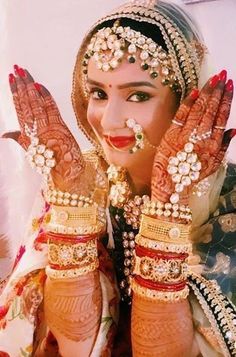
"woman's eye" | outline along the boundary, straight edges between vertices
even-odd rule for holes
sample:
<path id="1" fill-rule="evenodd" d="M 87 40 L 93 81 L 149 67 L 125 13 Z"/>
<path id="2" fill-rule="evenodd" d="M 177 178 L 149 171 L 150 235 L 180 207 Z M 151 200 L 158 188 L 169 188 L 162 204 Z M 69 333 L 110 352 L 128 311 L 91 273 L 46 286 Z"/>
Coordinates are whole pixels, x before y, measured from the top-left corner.
<path id="1" fill-rule="evenodd" d="M 137 102 L 143 102 L 149 100 L 151 97 L 151 95 L 147 93 L 143 92 L 137 92 L 129 96 L 128 101 Z"/>
<path id="2" fill-rule="evenodd" d="M 92 89 L 90 92 L 91 97 L 96 100 L 102 100 L 107 99 L 107 95 L 106 94 L 103 90 L 99 89 Z"/>

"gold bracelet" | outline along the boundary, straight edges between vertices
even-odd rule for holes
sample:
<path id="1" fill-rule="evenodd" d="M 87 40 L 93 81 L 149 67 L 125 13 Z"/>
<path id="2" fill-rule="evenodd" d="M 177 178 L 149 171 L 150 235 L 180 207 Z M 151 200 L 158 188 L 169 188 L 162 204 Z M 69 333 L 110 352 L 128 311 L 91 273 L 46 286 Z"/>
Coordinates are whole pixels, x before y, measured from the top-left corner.
<path id="1" fill-rule="evenodd" d="M 46 275 L 51 278 L 56 279 L 71 278 L 75 278 L 86 274 L 95 270 L 99 267 L 99 260 L 97 259 L 92 263 L 90 264 L 80 268 L 76 268 L 63 270 L 59 270 L 53 269 L 49 266 L 46 266 Z"/>
<path id="2" fill-rule="evenodd" d="M 160 251 L 167 252 L 180 253 L 184 253 L 191 254 L 192 252 L 192 245 L 191 243 L 183 244 L 173 244 L 169 243 L 161 242 L 144 237 L 139 234 L 137 234 L 135 238 L 135 243 L 143 247 Z"/>
<path id="3" fill-rule="evenodd" d="M 134 293 L 138 295 L 143 297 L 145 299 L 157 300 L 165 302 L 175 302 L 184 299 L 186 299 L 189 293 L 189 289 L 187 285 L 181 291 L 177 291 L 171 292 L 167 291 L 163 292 L 164 291 L 158 291 L 147 288 L 140 285 L 133 279 L 131 281 L 131 287 Z"/>
<path id="4" fill-rule="evenodd" d="M 187 224 L 174 223 L 160 220 L 142 214 L 139 233 L 144 237 L 162 242 L 171 243 L 180 243 L 182 244 L 189 243 L 189 239 L 190 235 L 191 225 Z"/>
<path id="5" fill-rule="evenodd" d="M 58 206 L 52 205 L 51 210 L 51 223 L 56 224 L 73 227 L 82 226 L 95 225 L 97 222 L 98 211 L 96 206 L 86 207 L 68 207 Z"/>
<path id="6" fill-rule="evenodd" d="M 97 251 L 97 240 L 95 239 L 85 243 L 69 244 L 60 244 L 48 243 L 48 254 L 49 264 L 57 265 L 61 267 L 65 267 L 68 266 L 75 265 L 79 268 L 84 265 L 93 263 L 96 259 L 98 254 Z"/>
<path id="7" fill-rule="evenodd" d="M 141 211 L 142 211 L 143 214 L 148 215 L 154 216 L 154 218 L 161 217 L 161 216 L 168 217 L 178 218 L 179 219 L 187 222 L 191 222 L 192 220 L 192 214 L 191 210 L 188 206 L 169 203 L 171 202 L 164 203 L 160 201 L 147 201 Z"/>
<path id="8" fill-rule="evenodd" d="M 146 256 L 142 257 L 135 255 L 135 260 L 133 274 L 138 275 L 145 279 L 150 280 L 155 283 L 155 282 L 168 283 L 176 283 L 187 279 L 188 269 L 188 265 L 185 261 L 178 259 L 172 259 L 168 260 L 156 258 L 151 258 Z"/>
<path id="9" fill-rule="evenodd" d="M 46 201 L 53 204 L 62 206 L 83 207 L 93 206 L 94 202 L 90 197 L 87 197 L 82 195 L 74 194 L 76 193 L 63 192 L 54 188 L 52 189 L 47 189 L 44 194 L 45 194 Z"/>
<path id="10" fill-rule="evenodd" d="M 58 206 L 52 205 L 51 212 L 51 218 L 50 222 L 47 226 L 49 231 L 54 233 L 74 235 L 90 234 L 99 233 L 105 229 L 105 213 L 98 206 L 82 207 L 68 207 Z"/>

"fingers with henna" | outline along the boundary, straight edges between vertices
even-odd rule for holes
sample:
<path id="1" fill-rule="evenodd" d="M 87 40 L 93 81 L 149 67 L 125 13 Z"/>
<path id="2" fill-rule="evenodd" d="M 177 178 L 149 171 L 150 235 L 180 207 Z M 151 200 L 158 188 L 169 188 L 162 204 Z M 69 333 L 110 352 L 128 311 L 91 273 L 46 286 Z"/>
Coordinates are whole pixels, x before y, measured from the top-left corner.
<path id="1" fill-rule="evenodd" d="M 201 121 L 207 109 L 209 100 L 211 99 L 211 96 L 214 90 L 220 80 L 219 75 L 215 75 L 207 82 L 201 91 L 198 98 L 197 99 L 192 106 L 187 120 L 185 126 L 185 130 L 190 134 L 193 130 L 193 129 L 197 127 Z"/>
<path id="2" fill-rule="evenodd" d="M 214 139 L 220 144 L 222 141 L 223 136 L 225 127 L 226 127 L 227 123 L 230 113 L 232 102 L 234 89 L 233 82 L 230 78 L 225 85 L 224 91 L 218 111 L 213 125 L 213 129 L 212 138 Z"/>
<path id="3" fill-rule="evenodd" d="M 227 149 L 231 141 L 236 135 L 236 130 L 235 128 L 233 129 L 229 129 L 226 131 L 225 132 L 223 136 L 222 145 L 223 147 L 227 147 L 225 148 Z"/>
<path id="4" fill-rule="evenodd" d="M 179 126 L 183 126 L 185 123 L 187 119 L 191 108 L 194 102 L 195 102 L 199 95 L 199 91 L 197 88 L 193 88 L 191 92 L 184 100 L 181 104 L 172 122 L 175 125 Z"/>
<path id="5" fill-rule="evenodd" d="M 37 83 L 34 84 L 34 85 L 42 97 L 44 102 L 45 110 L 50 121 L 52 124 L 52 121 L 59 124 L 59 123 L 64 125 L 64 123 L 62 119 L 58 108 L 51 94 L 46 87 L 41 84 Z"/>
<path id="6" fill-rule="evenodd" d="M 200 135 L 204 133 L 211 132 L 212 132 L 217 113 L 221 105 L 221 102 L 224 91 L 225 84 L 227 77 L 227 72 L 226 70 L 222 70 L 218 75 L 219 79 L 215 86 L 214 85 L 213 91 L 209 100 L 207 106 L 206 110 L 199 123 L 198 132 Z"/>

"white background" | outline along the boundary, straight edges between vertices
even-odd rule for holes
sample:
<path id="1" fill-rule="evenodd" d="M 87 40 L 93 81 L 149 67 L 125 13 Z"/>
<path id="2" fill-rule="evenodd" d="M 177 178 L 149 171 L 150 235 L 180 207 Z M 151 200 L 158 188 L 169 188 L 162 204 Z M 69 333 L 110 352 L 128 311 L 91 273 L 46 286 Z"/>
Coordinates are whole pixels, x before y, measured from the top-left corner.
<path id="1" fill-rule="evenodd" d="M 15 63 L 30 70 L 36 81 L 45 84 L 54 96 L 64 118 L 83 148 L 89 145 L 78 131 L 70 100 L 72 72 L 77 51 L 82 38 L 90 26 L 95 20 L 124 1 L 122 0 L 11 0 L 0 0 L 0 113 L 0 132 L 17 129 L 17 122 L 8 85 L 8 74 L 12 71 L 12 67 Z M 216 73 L 224 68 L 228 70 L 229 77 L 236 80 L 236 0 L 217 0 L 204 3 L 199 3 L 185 6 L 196 19 L 199 24 L 213 59 L 214 66 Z M 229 127 L 236 127 L 236 100 L 234 100 Z M 229 156 L 233 159 L 236 148 L 236 138 L 231 145 Z M 181 0 L 175 0 L 176 3 L 181 3 Z"/>

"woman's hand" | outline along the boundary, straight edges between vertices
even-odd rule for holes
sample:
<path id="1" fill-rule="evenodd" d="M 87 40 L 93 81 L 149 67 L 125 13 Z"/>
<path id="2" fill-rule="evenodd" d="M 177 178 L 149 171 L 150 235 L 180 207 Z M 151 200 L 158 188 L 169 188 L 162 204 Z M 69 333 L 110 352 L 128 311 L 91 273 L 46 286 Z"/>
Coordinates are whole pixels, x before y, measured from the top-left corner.
<path id="1" fill-rule="evenodd" d="M 233 83 L 230 79 L 226 84 L 226 71 L 222 71 L 219 75 L 216 75 L 206 83 L 200 94 L 195 90 L 183 101 L 178 110 L 172 124 L 164 136 L 156 152 L 153 169 L 152 184 L 152 200 L 160 200 L 164 202 L 169 202 L 170 195 L 175 191 L 175 185 L 171 179 L 171 175 L 167 172 L 168 162 L 169 158 L 176 156 L 176 154 L 184 149 L 184 145 L 189 141 L 190 136 L 196 127 L 196 134 L 202 137 L 202 135 L 210 131 L 211 135 L 207 138 L 203 138 L 194 144 L 194 151 L 197 155 L 201 165 L 200 175 L 197 181 L 193 181 L 190 186 L 186 186 L 180 197 L 180 203 L 187 203 L 189 195 L 194 184 L 215 172 L 219 167 L 222 162 L 231 139 L 235 134 L 235 129 L 224 131 L 229 117 L 233 94 Z"/>
<path id="2" fill-rule="evenodd" d="M 25 132 L 25 125 L 32 129 L 35 120 L 37 125 L 37 134 L 40 143 L 44 144 L 48 148 L 53 150 L 56 161 L 56 165 L 51 172 L 54 183 L 57 189 L 64 191 L 74 192 L 78 192 L 82 176 L 84 176 L 86 170 L 86 166 L 78 144 L 63 121 L 57 106 L 50 93 L 44 86 L 34 82 L 34 80 L 27 70 L 15 66 L 15 77 L 12 73 L 9 76 L 10 87 L 12 92 L 14 103 L 20 126 L 21 134 L 18 141 L 24 149 L 28 148 L 30 141 Z M 86 187 L 83 187 L 83 194 L 86 194 Z"/>

